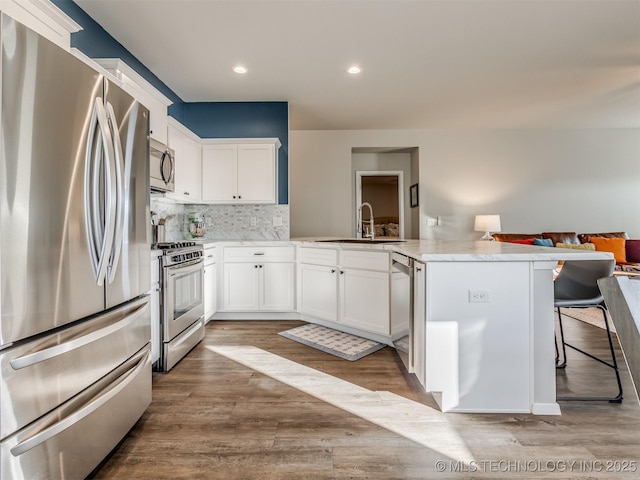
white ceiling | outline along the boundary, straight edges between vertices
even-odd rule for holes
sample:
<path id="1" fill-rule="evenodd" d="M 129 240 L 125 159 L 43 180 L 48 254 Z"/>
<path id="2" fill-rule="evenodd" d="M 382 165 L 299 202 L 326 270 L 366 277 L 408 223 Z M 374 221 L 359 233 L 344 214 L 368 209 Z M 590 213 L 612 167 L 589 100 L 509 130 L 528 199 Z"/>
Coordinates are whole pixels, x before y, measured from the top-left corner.
<path id="1" fill-rule="evenodd" d="M 640 128 L 640 0 L 207 0 L 75 0 L 91 16 L 185 101 L 289 101 L 291 130 L 330 129 L 501 128 Z M 355 62 L 364 68 L 358 77 L 347 75 L 346 68 Z M 242 77 L 231 70 L 235 64 L 244 64 L 250 71 Z"/>

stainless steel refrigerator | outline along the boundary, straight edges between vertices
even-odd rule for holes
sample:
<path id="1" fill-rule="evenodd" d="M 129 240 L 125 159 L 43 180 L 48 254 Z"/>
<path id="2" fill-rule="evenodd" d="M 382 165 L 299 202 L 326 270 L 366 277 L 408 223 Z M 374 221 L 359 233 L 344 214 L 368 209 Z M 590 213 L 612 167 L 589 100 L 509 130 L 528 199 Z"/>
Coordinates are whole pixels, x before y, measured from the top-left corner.
<path id="1" fill-rule="evenodd" d="M 148 138 L 148 110 L 87 65 L 7 16 L 2 14 L 1 46 L 0 241 L 0 447 L 1 479 L 62 478 L 84 478 L 102 461 L 139 419 L 151 401 L 150 322 L 148 293 L 150 289 Z"/>

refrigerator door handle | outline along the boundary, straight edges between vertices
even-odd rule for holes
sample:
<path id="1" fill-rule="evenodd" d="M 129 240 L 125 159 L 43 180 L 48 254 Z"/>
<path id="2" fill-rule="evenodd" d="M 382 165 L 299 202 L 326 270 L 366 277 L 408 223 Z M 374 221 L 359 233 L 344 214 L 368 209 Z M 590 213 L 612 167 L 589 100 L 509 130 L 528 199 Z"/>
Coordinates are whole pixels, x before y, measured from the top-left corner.
<path id="1" fill-rule="evenodd" d="M 115 212 L 117 191 L 113 180 L 115 165 L 113 160 L 115 156 L 112 136 L 108 125 L 108 121 L 102 98 L 96 96 L 89 132 L 90 137 L 87 145 L 85 185 L 85 218 L 90 242 L 92 263 L 97 285 L 102 286 L 106 277 L 113 244 L 116 218 Z M 104 217 L 103 217 L 99 200 L 101 192 L 101 173 L 104 173 Z M 95 150 L 93 146 L 96 126 L 99 127 L 101 140 Z M 103 147 L 106 158 L 105 169 L 101 170 L 103 163 Z"/>
<path id="2" fill-rule="evenodd" d="M 106 106 L 108 121 L 108 125 L 112 138 L 114 154 L 112 158 L 115 170 L 116 208 L 115 223 L 115 229 L 112 250 L 109 260 L 110 273 L 109 274 L 108 283 L 112 283 L 116 277 L 118 261 L 121 252 L 124 233 L 125 211 L 125 202 L 127 197 L 125 191 L 125 182 L 123 178 L 124 162 L 123 151 L 117 122 L 115 113 L 111 103 L 107 102 Z"/>
<path id="3" fill-rule="evenodd" d="M 63 343 L 21 356 L 10 361 L 11 367 L 16 370 L 22 369 L 53 358 L 84 346 L 107 336 L 135 322 L 138 318 L 149 310 L 149 303 L 147 302 L 141 306 L 126 317 L 116 322 L 87 334 L 73 338 Z"/>
<path id="4" fill-rule="evenodd" d="M 87 146 L 85 156 L 84 202 L 85 222 L 85 226 L 90 253 L 91 263 L 96 279 L 98 278 L 99 251 L 101 240 L 100 217 L 98 193 L 99 195 L 99 178 L 97 166 L 102 155 L 102 143 L 98 142 L 97 147 L 95 144 L 96 130 L 98 126 L 98 98 L 93 107 L 87 137 Z"/>
<path id="5" fill-rule="evenodd" d="M 129 383 L 135 379 L 139 371 L 145 368 L 150 353 L 148 349 L 144 349 L 131 358 L 127 363 L 131 363 L 136 362 L 136 365 L 132 367 L 117 380 L 105 391 L 75 412 L 50 426 L 44 429 L 13 447 L 10 451 L 16 457 L 25 453 L 57 435 L 97 410 L 108 402 L 119 393 L 127 387 Z"/>

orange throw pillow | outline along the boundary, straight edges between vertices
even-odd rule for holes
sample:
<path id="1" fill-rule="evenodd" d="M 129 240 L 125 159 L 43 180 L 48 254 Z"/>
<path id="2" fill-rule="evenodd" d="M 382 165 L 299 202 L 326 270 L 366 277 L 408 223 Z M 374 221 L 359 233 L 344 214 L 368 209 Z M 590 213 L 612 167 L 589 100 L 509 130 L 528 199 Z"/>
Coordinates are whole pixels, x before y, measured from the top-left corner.
<path id="1" fill-rule="evenodd" d="M 626 257 L 625 244 L 626 240 L 623 238 L 613 238 L 595 237 L 591 237 L 590 242 L 594 244 L 597 251 L 610 252 L 614 254 L 615 261 L 618 263 L 626 263 Z"/>

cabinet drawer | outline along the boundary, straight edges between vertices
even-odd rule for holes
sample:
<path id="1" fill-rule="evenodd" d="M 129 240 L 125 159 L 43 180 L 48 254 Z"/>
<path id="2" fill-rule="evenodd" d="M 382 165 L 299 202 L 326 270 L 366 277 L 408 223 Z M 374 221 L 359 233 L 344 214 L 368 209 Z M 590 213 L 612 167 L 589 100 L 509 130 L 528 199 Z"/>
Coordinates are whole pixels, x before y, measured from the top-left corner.
<path id="1" fill-rule="evenodd" d="M 338 263 L 338 251 L 335 249 L 318 248 L 306 247 L 299 247 L 299 262 L 304 263 L 328 266 L 336 266 Z"/>
<path id="2" fill-rule="evenodd" d="M 224 261 L 227 262 L 291 262 L 295 261 L 295 246 L 267 246 L 263 247 L 257 246 L 242 246 L 240 247 L 224 247 Z"/>
<path id="3" fill-rule="evenodd" d="M 205 265 L 208 265 L 216 262 L 217 258 L 217 248 L 215 247 L 210 247 L 212 248 L 208 248 L 204 249 L 204 261 Z"/>
<path id="4" fill-rule="evenodd" d="M 361 250 L 343 250 L 341 253 L 341 267 L 345 268 L 364 269 L 370 270 L 389 271 L 389 256 L 388 252 L 377 252 Z"/>

